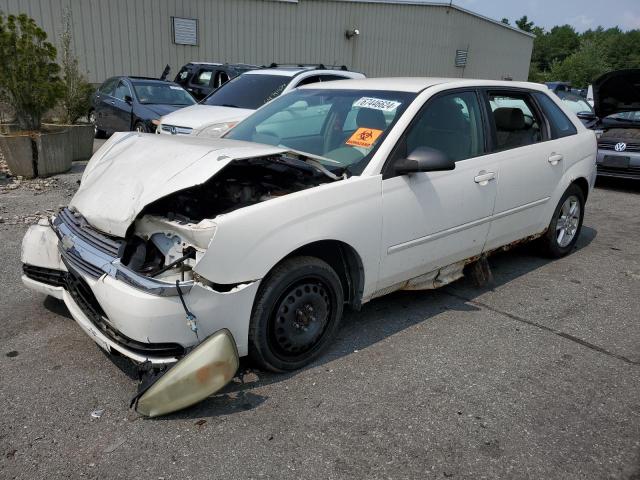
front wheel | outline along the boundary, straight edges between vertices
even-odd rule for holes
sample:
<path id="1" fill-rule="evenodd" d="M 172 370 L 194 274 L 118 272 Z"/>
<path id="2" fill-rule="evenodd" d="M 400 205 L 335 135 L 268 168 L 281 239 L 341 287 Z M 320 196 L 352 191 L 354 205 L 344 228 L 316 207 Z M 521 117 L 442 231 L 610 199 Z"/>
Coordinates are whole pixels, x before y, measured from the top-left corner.
<path id="1" fill-rule="evenodd" d="M 339 277 L 327 263 L 315 257 L 302 256 L 288 259 L 277 265 L 264 280 L 258 292 L 251 317 L 249 333 L 249 356 L 262 368 L 277 372 L 293 370 L 303 367 L 316 358 L 329 344 L 337 332 L 343 312 L 344 295 Z"/>
<path id="2" fill-rule="evenodd" d="M 583 222 L 585 201 L 583 192 L 577 185 L 572 184 L 565 192 L 559 202 L 547 231 L 541 239 L 541 243 L 546 254 L 554 258 L 559 258 L 565 256 L 574 248 L 580 233 Z"/>
<path id="3" fill-rule="evenodd" d="M 148 133 L 149 131 L 144 123 L 140 121 L 139 121 L 135 123 L 134 127 L 134 131 L 138 132 L 139 133 Z"/>
<path id="4" fill-rule="evenodd" d="M 99 139 L 103 139 L 106 138 L 106 133 L 105 131 L 98 128 L 97 122 L 97 118 L 95 110 L 91 110 L 88 114 L 88 119 L 90 123 L 94 126 L 94 137 Z"/>

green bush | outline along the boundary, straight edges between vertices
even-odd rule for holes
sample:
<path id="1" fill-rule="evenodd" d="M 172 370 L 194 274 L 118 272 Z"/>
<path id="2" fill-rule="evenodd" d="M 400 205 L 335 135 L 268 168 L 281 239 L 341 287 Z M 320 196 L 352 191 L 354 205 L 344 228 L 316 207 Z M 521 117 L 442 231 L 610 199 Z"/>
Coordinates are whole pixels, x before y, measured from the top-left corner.
<path id="1" fill-rule="evenodd" d="M 63 121 L 67 124 L 74 124 L 77 120 L 88 112 L 90 107 L 93 88 L 87 81 L 85 75 L 81 73 L 78 64 L 78 60 L 73 51 L 72 45 L 71 22 L 71 17 L 70 12 L 67 8 L 64 13 L 63 18 L 63 31 L 60 37 L 60 44 L 61 56 L 63 89 L 62 104 L 64 115 Z"/>
<path id="2" fill-rule="evenodd" d="M 52 44 L 46 41 L 47 35 L 36 23 L 33 19 L 24 14 L 6 16 L 0 13 L 0 93 L 15 110 L 17 120 L 20 127 L 27 130 L 40 130 L 42 117 L 45 112 L 56 105 L 61 97 L 63 88 L 59 75 L 60 68 L 56 62 L 56 49 Z"/>

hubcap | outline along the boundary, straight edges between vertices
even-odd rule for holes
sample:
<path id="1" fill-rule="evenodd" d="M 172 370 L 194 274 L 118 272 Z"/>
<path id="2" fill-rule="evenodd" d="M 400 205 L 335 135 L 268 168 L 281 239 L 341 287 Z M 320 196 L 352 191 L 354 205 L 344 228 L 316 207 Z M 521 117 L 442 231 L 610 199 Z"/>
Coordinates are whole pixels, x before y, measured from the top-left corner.
<path id="1" fill-rule="evenodd" d="M 286 357 L 296 356 L 308 351 L 314 347 L 321 338 L 329 322 L 331 311 L 331 298 L 325 286 L 320 282 L 309 279 L 297 284 L 292 287 L 283 295 L 274 312 L 271 323 L 272 329 L 271 336 L 274 346 L 278 353 Z"/>
<path id="2" fill-rule="evenodd" d="M 91 124 L 93 124 L 94 128 L 94 133 L 97 133 L 97 128 L 96 121 L 95 112 L 91 112 L 89 115 L 88 119 Z"/>
<path id="3" fill-rule="evenodd" d="M 557 242 L 560 247 L 566 247 L 571 243 L 577 233 L 581 211 L 580 203 L 577 197 L 572 195 L 567 198 L 563 204 L 556 223 L 556 228 Z"/>

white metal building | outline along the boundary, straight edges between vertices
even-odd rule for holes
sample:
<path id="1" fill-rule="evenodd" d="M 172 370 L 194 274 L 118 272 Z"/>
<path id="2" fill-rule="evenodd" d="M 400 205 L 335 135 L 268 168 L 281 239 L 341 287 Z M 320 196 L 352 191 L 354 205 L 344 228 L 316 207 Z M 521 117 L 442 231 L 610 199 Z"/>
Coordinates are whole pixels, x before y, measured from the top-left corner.
<path id="1" fill-rule="evenodd" d="M 525 80 L 528 72 L 533 42 L 533 35 L 453 5 L 413 0 L 0 0 L 0 10 L 6 13 L 27 13 L 41 25 L 55 42 L 61 30 L 63 10 L 69 6 L 72 16 L 74 43 L 77 54 L 91 81 L 100 82 L 111 75 L 134 75 L 159 76 L 166 64 L 171 64 L 173 74 L 188 61 L 236 62 L 257 64 L 284 63 L 318 63 L 343 65 L 371 76 L 435 76 Z"/>

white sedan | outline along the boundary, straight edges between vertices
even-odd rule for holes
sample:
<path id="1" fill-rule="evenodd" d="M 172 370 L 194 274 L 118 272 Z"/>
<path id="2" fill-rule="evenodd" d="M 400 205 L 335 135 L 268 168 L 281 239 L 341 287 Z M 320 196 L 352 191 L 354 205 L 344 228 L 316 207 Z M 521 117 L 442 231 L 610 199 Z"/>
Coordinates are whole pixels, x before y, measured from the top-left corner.
<path id="1" fill-rule="evenodd" d="M 572 251 L 580 234 L 586 200 L 595 182 L 596 137 L 544 86 L 530 83 L 428 78 L 342 80 L 301 88 L 270 102 L 218 140 L 133 133 L 116 134 L 92 157 L 72 203 L 48 221 L 29 228 L 22 246 L 25 285 L 63 300 L 77 323 L 106 351 L 116 352 L 164 374 L 136 397 L 138 412 L 156 416 L 193 404 L 220 388 L 234 376 L 239 356 L 249 355 L 258 366 L 273 371 L 293 370 L 310 363 L 330 345 L 339 327 L 345 306 L 358 309 L 369 300 L 399 289 L 434 289 L 462 277 L 464 266 L 487 254 L 523 240 L 537 240 L 551 257 L 560 257 Z"/>

